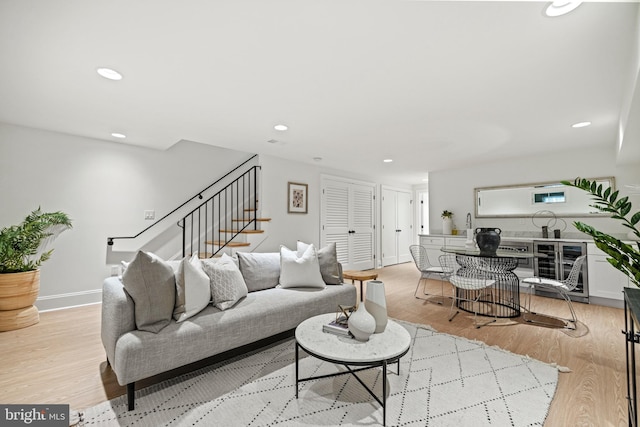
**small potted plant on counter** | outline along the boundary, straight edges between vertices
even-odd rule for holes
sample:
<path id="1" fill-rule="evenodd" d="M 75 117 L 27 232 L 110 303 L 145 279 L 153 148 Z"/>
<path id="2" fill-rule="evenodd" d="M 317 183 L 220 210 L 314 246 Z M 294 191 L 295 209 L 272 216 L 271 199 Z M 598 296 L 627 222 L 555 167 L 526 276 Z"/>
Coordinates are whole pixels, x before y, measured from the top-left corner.
<path id="1" fill-rule="evenodd" d="M 49 259 L 53 250 L 48 247 L 61 232 L 71 228 L 71 221 L 66 213 L 58 212 L 44 213 L 39 208 L 29 214 L 22 223 L 2 228 L 0 232 L 0 331 L 5 331 L 22 328 L 35 324 L 39 321 L 39 314 L 37 308 L 33 305 L 38 295 L 40 286 L 40 264 Z"/>
<path id="2" fill-rule="evenodd" d="M 453 223 L 452 218 L 453 214 L 451 211 L 445 210 L 444 210 L 441 215 L 441 216 L 443 220 L 443 234 L 447 235 L 451 235 L 452 233 Z"/>

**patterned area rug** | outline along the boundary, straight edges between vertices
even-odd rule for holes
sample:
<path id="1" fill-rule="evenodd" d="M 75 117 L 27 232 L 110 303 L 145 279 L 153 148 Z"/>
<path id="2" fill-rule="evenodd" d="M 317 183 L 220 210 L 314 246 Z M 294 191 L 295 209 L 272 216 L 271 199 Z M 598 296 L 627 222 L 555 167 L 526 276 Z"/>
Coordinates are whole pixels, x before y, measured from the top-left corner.
<path id="1" fill-rule="evenodd" d="M 258 351 L 217 364 L 138 391 L 136 395 L 136 410 L 129 412 L 126 408 L 126 395 L 84 410 L 84 426 L 274 426 L 373 426 L 382 424 L 382 408 L 350 374 L 301 383 L 299 399 L 295 399 L 295 344 L 292 338 Z M 542 426 L 557 386 L 558 368 L 527 357 L 518 355 L 474 341 L 436 332 L 426 326 L 400 322 L 409 332 L 413 339 L 411 350 L 401 359 L 400 374 L 396 374 L 396 365 L 390 365 L 388 375 L 387 426 L 417 425 L 425 426 Z M 301 352 L 300 375 L 304 377 L 334 372 L 346 368 L 318 360 Z M 381 397 L 382 390 L 381 368 L 361 371 L 358 376 Z"/>

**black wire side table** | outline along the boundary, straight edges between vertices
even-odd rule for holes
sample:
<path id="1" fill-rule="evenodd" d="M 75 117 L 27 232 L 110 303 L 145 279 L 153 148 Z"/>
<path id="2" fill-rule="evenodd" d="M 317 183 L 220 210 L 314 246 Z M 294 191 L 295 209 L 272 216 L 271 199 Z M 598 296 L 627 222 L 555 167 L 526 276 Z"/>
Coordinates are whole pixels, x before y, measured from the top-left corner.
<path id="1" fill-rule="evenodd" d="M 635 345 L 640 343 L 640 333 L 636 332 L 636 328 L 640 326 L 640 289 L 634 288 L 627 288 L 623 289 L 624 297 L 625 329 L 621 332 L 625 335 L 626 347 L 626 369 L 628 412 L 628 426 L 637 427 L 637 390 Z"/>
<path id="2" fill-rule="evenodd" d="M 534 255 L 522 254 L 516 256 L 511 252 L 503 252 L 499 251 L 494 255 L 480 254 L 479 250 L 469 250 L 458 248 L 441 248 L 443 252 L 456 254 L 456 260 L 460 267 L 455 274 L 459 276 L 475 280 L 491 280 L 495 281 L 493 288 L 495 302 L 492 306 L 493 301 L 481 299 L 477 315 L 494 316 L 505 318 L 511 318 L 520 316 L 520 280 L 514 272 L 518 265 L 518 258 L 526 256 L 530 257 Z M 456 291 L 461 299 L 458 304 L 461 310 L 473 313 L 472 302 L 477 294 L 478 290 L 466 290 L 457 288 Z"/>

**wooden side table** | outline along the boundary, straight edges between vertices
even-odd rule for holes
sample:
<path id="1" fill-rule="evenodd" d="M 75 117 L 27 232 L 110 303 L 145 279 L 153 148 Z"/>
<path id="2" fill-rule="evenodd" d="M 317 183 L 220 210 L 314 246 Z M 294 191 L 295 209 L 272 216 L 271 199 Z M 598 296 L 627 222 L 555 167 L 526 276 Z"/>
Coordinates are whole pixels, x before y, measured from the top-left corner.
<path id="1" fill-rule="evenodd" d="M 349 270 L 343 272 L 343 278 L 346 280 L 350 279 L 354 285 L 357 279 L 360 283 L 360 301 L 363 301 L 363 282 L 369 280 L 375 280 L 378 276 L 377 272 L 373 271 L 359 271 Z"/>

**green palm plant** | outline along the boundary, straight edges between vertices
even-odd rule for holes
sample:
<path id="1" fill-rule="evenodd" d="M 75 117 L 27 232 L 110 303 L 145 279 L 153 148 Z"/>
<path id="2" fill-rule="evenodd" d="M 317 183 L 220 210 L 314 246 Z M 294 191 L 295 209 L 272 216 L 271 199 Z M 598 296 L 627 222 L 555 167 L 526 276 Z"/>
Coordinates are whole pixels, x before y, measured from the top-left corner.
<path id="1" fill-rule="evenodd" d="M 627 196 L 619 198 L 619 191 L 614 191 L 611 187 L 603 188 L 602 184 L 577 177 L 573 183 L 566 181 L 561 181 L 564 185 L 575 187 L 590 193 L 595 203 L 591 206 L 602 212 L 611 214 L 611 218 L 619 220 L 640 240 L 640 232 L 637 227 L 640 220 L 640 212 L 632 213 L 632 204 Z M 597 230 L 593 227 L 577 220 L 574 225 L 578 230 L 589 235 L 594 239 L 595 245 L 609 256 L 608 262 L 617 269 L 627 275 L 636 286 L 640 287 L 640 242 L 634 247 L 612 236 Z"/>
<path id="2" fill-rule="evenodd" d="M 29 214 L 22 223 L 0 229 L 0 274 L 23 272 L 35 270 L 45 261 L 49 259 L 54 249 L 47 250 L 47 248 L 60 233 L 72 227 L 70 218 L 64 212 L 55 212 L 45 213 L 39 208 Z"/>

